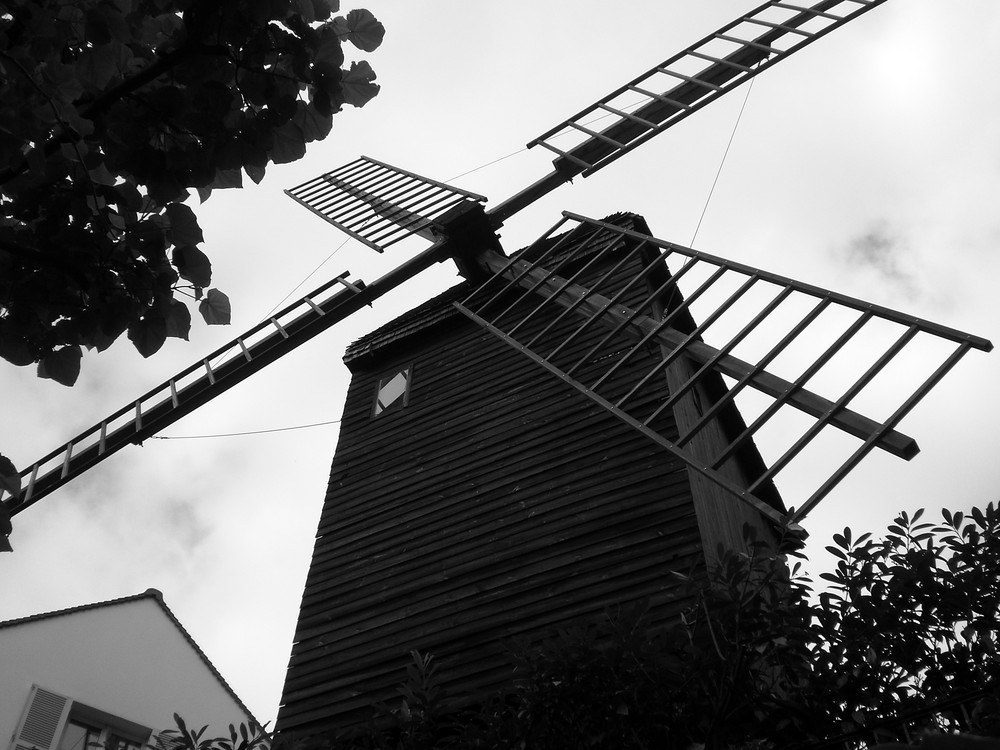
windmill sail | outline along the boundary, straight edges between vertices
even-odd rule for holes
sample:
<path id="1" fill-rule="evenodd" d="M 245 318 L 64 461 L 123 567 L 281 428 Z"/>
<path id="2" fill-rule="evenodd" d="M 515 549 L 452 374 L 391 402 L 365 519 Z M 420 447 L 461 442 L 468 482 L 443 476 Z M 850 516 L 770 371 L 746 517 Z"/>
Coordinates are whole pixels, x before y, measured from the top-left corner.
<path id="1" fill-rule="evenodd" d="M 4 501 L 9 514 L 15 515 L 127 445 L 142 442 L 317 335 L 432 265 L 446 258 L 446 240 L 442 239 L 370 284 L 349 280 L 347 271 L 268 318 L 217 350 L 115 412 L 22 471 L 20 495 Z"/>
<path id="2" fill-rule="evenodd" d="M 822 0 L 808 7 L 779 0 L 771 0 L 661 63 L 653 67 L 528 143 L 528 147 L 541 146 L 555 153 L 555 171 L 489 212 L 500 223 L 544 194 L 578 175 L 589 176 L 753 77 L 815 41 L 887 0 Z"/>
<path id="3" fill-rule="evenodd" d="M 387 247 L 414 233 L 436 242 L 447 233 L 441 220 L 461 205 L 486 202 L 485 197 L 438 182 L 366 157 L 361 157 L 357 160 L 284 192 L 293 199 L 322 218 L 380 253 Z"/>
<path id="4" fill-rule="evenodd" d="M 991 350 L 986 340 L 771 273 L 708 255 L 609 223 L 565 212 L 563 221 L 523 253 L 510 259 L 487 252 L 480 258 L 494 275 L 457 306 L 464 314 L 689 464 L 692 468 L 775 521 L 784 521 L 758 492 L 802 456 L 823 431 L 832 427 L 855 440 L 842 461 L 830 470 L 789 521 L 798 522 L 872 449 L 879 448 L 907 460 L 917 453 L 916 441 L 895 430 L 899 421 L 969 349 Z M 735 483 L 725 470 L 742 446 L 769 428 L 777 427 L 785 448 L 747 488 Z M 734 433 L 731 421 L 720 429 L 720 418 L 739 395 L 751 390 L 758 394 L 758 415 Z M 915 350 L 928 374 L 907 393 L 900 395 L 898 366 Z M 671 441 L 657 426 L 662 418 L 678 415 L 679 437 Z M 624 277 L 616 271 L 630 258 L 642 260 L 642 272 Z M 855 403 L 874 403 L 882 416 L 875 419 L 855 411 Z M 729 379 L 728 389 L 709 388 L 707 377 L 717 372 Z M 814 392 L 813 382 L 833 383 L 830 397 Z M 558 238 L 552 235 L 568 222 L 574 229 Z M 891 374 L 894 379 L 889 389 L 874 387 Z M 901 396 L 887 412 L 886 395 Z M 591 269 L 610 264 L 611 270 L 597 276 Z M 778 365 L 794 373 L 784 376 L 775 371 Z"/>

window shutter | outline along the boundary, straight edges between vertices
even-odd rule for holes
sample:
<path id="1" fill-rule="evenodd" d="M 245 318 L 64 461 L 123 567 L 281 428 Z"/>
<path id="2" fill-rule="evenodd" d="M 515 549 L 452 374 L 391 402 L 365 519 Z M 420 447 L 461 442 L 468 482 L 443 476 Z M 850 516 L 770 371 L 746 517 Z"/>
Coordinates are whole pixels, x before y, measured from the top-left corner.
<path id="1" fill-rule="evenodd" d="M 58 740 L 58 733 L 62 729 L 72 703 L 68 698 L 33 684 L 27 704 L 11 746 L 11 750 L 53 750 Z"/>
<path id="2" fill-rule="evenodd" d="M 179 738 L 179 734 L 177 730 L 160 730 L 160 731 L 153 729 L 150 737 L 145 746 L 154 750 L 171 750 L 178 745 Z"/>

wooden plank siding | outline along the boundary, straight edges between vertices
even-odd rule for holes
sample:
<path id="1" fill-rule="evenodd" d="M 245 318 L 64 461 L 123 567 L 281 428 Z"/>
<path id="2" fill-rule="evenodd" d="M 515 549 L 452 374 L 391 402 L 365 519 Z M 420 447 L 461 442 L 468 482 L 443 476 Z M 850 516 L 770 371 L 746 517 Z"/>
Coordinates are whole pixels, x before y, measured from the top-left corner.
<path id="1" fill-rule="evenodd" d="M 509 676 L 503 642 L 517 636 L 542 637 L 558 626 L 602 616 L 608 609 L 648 599 L 654 623 L 671 621 L 684 605 L 668 572 L 704 565 L 703 538 L 687 466 L 563 382 L 467 319 L 446 311 L 455 291 L 418 308 L 352 346 L 347 361 L 353 373 L 305 590 L 276 729 L 310 734 L 367 721 L 374 701 L 394 701 L 413 648 L 436 656 L 447 691 L 471 697 L 497 687 Z M 372 418 L 373 399 L 380 376 L 412 364 L 412 382 L 407 405 Z M 601 336 L 595 329 L 566 350 L 565 357 L 579 357 Z M 664 413 L 655 425 L 664 435 L 677 435 L 672 414 Z M 543 327 L 552 316 L 540 316 L 532 325 Z M 639 270 L 637 266 L 621 270 L 622 279 Z"/>

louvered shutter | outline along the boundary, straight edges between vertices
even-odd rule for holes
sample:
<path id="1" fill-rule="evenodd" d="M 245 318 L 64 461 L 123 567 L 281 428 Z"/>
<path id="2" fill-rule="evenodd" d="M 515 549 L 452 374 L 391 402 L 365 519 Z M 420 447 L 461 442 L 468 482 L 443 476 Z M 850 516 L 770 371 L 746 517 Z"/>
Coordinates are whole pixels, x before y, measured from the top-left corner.
<path id="1" fill-rule="evenodd" d="M 53 750 L 58 740 L 59 733 L 64 725 L 72 703 L 71 699 L 33 684 L 27 704 L 11 746 L 11 750 Z"/>
<path id="2" fill-rule="evenodd" d="M 179 737 L 177 730 L 157 730 L 153 729 L 145 747 L 155 750 L 171 750 L 177 745 Z"/>

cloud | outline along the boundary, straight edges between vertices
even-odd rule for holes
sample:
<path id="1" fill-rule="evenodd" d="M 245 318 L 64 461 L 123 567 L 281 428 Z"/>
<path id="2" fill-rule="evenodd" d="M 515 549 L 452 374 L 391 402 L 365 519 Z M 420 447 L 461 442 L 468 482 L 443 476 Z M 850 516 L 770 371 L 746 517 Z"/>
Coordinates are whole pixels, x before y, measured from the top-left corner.
<path id="1" fill-rule="evenodd" d="M 184 549 L 187 554 L 191 554 L 206 541 L 210 533 L 210 528 L 199 515 L 190 503 L 172 499 L 167 502 L 164 513 L 167 524 L 167 533 Z"/>
<path id="2" fill-rule="evenodd" d="M 862 234 L 855 237 L 849 241 L 843 254 L 844 259 L 852 272 L 860 270 L 873 275 L 880 286 L 887 287 L 892 294 L 902 296 L 909 300 L 913 300 L 921 296 L 916 274 L 911 266 L 914 261 L 905 239 L 890 231 L 885 222 L 879 222 Z"/>

